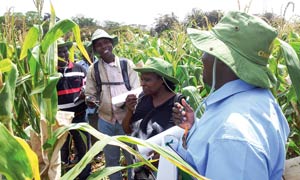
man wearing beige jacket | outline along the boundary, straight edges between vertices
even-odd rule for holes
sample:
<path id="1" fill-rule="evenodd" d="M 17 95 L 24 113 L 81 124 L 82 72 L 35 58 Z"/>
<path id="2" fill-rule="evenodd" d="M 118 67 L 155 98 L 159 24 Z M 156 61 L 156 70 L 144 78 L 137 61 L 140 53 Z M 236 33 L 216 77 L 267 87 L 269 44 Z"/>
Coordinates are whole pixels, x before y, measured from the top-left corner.
<path id="1" fill-rule="evenodd" d="M 115 105 L 112 104 L 112 98 L 123 93 L 125 93 L 140 86 L 138 73 L 133 70 L 135 66 L 131 60 L 120 58 L 114 54 L 112 51 L 114 47 L 118 42 L 118 38 L 110 36 L 108 33 L 101 29 L 97 29 L 92 36 L 92 47 L 94 52 L 99 56 L 99 60 L 91 65 L 88 70 L 85 95 L 88 106 L 95 106 L 95 100 L 98 107 L 98 130 L 102 133 L 112 136 L 117 135 L 123 135 L 125 134 L 121 124 L 125 114 L 125 104 Z M 116 146 L 108 145 L 104 148 L 105 163 L 107 167 L 112 166 L 118 166 L 120 159 L 120 148 Z M 109 176 L 110 180 L 123 180 L 121 173 L 120 171 Z M 131 163 L 132 161 L 128 152 L 123 151 L 127 163 Z M 131 169 L 128 172 L 128 179 L 131 180 Z M 124 66 L 122 61 L 126 61 Z M 128 72 L 124 76 L 124 71 Z"/>

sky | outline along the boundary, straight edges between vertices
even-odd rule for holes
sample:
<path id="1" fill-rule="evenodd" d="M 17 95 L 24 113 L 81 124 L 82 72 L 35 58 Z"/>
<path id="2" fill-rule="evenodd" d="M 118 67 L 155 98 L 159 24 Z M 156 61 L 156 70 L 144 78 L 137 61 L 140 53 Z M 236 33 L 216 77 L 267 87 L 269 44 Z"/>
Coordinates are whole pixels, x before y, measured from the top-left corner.
<path id="1" fill-rule="evenodd" d="M 187 14 L 191 12 L 193 8 L 200 9 L 206 12 L 214 10 L 221 10 L 225 12 L 232 10 L 239 10 L 238 4 L 238 0 L 105 0 L 107 1 L 99 0 L 51 0 L 57 16 L 61 19 L 69 18 L 80 15 L 89 18 L 93 18 L 101 23 L 108 20 L 125 24 L 141 24 L 150 26 L 154 24 L 156 19 L 164 15 L 173 13 L 182 21 Z M 282 14 L 285 7 L 290 0 L 252 0 L 250 6 L 249 13 L 258 13 L 271 12 L 279 15 Z M 0 17 L 11 8 L 13 12 L 20 12 L 24 13 L 28 11 L 36 11 L 34 4 L 34 0 L 0 0 Z M 300 14 L 300 2 L 295 2 L 295 8 L 293 13 L 291 5 L 286 16 L 289 18 Z M 43 13 L 50 12 L 50 0 L 44 0 Z M 245 6 L 249 4 L 250 0 L 239 0 L 240 4 L 240 10 L 244 11 Z"/>

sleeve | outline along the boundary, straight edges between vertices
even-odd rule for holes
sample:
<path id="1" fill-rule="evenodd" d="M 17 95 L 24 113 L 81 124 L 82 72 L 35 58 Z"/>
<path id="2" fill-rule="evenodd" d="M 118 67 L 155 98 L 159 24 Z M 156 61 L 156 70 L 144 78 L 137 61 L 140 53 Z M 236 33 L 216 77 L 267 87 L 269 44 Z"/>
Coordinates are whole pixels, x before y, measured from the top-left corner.
<path id="1" fill-rule="evenodd" d="M 136 71 L 135 72 L 133 68 L 135 67 L 134 62 L 133 64 L 132 60 L 128 60 L 128 74 L 130 83 L 130 87 L 131 85 L 132 89 L 135 89 L 139 87 L 140 87 L 140 81 L 138 73 Z"/>
<path id="2" fill-rule="evenodd" d="M 88 96 L 93 98 L 96 99 L 97 95 L 97 86 L 95 78 L 94 69 L 94 64 L 92 64 L 89 68 L 87 73 L 86 80 L 85 96 L 88 97 Z"/>
<path id="3" fill-rule="evenodd" d="M 84 77 L 82 81 L 83 81 L 82 87 L 83 91 L 85 91 L 86 85 L 87 71 L 86 70 L 82 65 L 82 72 L 84 73 Z"/>
<path id="4" fill-rule="evenodd" d="M 87 74 L 87 71 L 83 66 L 82 64 L 81 66 L 82 70 L 84 72 L 85 78 Z"/>
<path id="5" fill-rule="evenodd" d="M 209 145 L 209 149 L 205 176 L 210 179 L 219 180 L 224 180 L 241 179 L 245 180 L 262 179 L 269 179 L 268 172 L 268 166 L 267 159 L 264 153 L 259 148 L 244 141 L 225 139 L 217 140 Z"/>

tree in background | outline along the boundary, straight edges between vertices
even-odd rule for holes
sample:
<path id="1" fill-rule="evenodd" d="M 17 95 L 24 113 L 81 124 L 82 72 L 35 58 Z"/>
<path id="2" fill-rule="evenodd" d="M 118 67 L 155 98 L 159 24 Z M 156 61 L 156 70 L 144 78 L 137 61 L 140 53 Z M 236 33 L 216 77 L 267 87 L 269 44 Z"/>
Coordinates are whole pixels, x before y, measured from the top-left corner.
<path id="1" fill-rule="evenodd" d="M 175 25 L 176 26 L 180 23 L 177 16 L 173 13 L 169 14 L 166 14 L 160 17 L 155 20 L 155 26 L 150 31 L 152 35 L 156 35 L 160 36 L 163 31 L 174 29 Z"/>
<path id="2" fill-rule="evenodd" d="M 97 26 L 98 24 L 98 23 L 95 19 L 86 17 L 82 15 L 80 15 L 70 18 L 82 28 L 87 27 Z"/>
<path id="3" fill-rule="evenodd" d="M 186 16 L 183 23 L 185 26 L 186 27 L 191 27 L 196 28 L 194 27 L 199 27 L 202 29 L 208 29 L 210 28 L 219 22 L 219 21 L 223 16 L 224 13 L 222 11 L 218 10 L 214 10 L 210 12 L 204 12 L 200 9 L 192 9 L 192 12 Z"/>
<path id="4" fill-rule="evenodd" d="M 93 18 L 87 17 L 83 15 L 78 15 L 71 18 L 81 28 L 82 40 L 84 41 L 89 40 L 91 35 L 94 30 L 98 28 L 102 28 L 108 31 L 114 31 L 121 28 L 127 28 L 140 29 L 145 32 L 150 32 L 150 35 L 159 37 L 164 31 L 171 30 L 175 30 L 178 26 L 198 28 L 205 29 L 209 29 L 215 25 L 222 17 L 224 13 L 220 10 L 215 10 L 206 12 L 200 9 L 193 9 L 189 14 L 188 13 L 182 22 L 179 21 L 177 16 L 173 13 L 163 15 L 155 19 L 155 22 L 151 28 L 141 25 L 136 24 L 126 25 L 118 22 L 107 20 L 101 23 Z M 19 12 L 14 12 L 8 11 L 2 16 L 0 16 L 0 27 L 5 26 L 6 22 L 5 18 L 11 18 L 13 14 L 14 18 L 15 26 L 16 30 L 26 31 L 31 27 L 38 22 L 44 21 L 43 26 L 44 31 L 47 32 L 49 24 L 47 20 L 50 18 L 49 13 L 45 13 L 42 18 L 36 11 L 29 11 L 24 14 Z M 288 23 L 283 17 L 285 15 L 279 15 L 272 13 L 266 12 L 265 14 L 256 14 L 261 17 L 266 21 L 273 26 L 277 28 L 282 27 L 282 25 L 293 24 L 293 28 L 296 30 L 300 30 L 299 19 L 295 18 L 294 21 Z M 293 4 L 288 4 L 285 10 L 290 6 L 293 6 Z M 57 16 L 56 21 L 60 20 Z"/>

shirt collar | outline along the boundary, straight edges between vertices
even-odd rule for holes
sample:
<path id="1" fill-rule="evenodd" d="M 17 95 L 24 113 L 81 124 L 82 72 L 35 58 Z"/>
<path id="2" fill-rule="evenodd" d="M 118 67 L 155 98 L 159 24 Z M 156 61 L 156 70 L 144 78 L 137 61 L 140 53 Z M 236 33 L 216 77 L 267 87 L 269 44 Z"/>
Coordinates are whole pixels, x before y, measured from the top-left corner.
<path id="1" fill-rule="evenodd" d="M 115 56 L 115 60 L 114 61 L 110 63 L 106 63 L 102 58 L 102 61 L 103 63 L 110 66 L 115 67 L 117 66 L 117 62 L 119 61 L 117 56 Z"/>
<path id="2" fill-rule="evenodd" d="M 70 69 L 74 67 L 74 63 L 70 61 L 68 64 L 68 68 Z"/>
<path id="3" fill-rule="evenodd" d="M 63 67 L 57 67 L 57 69 L 70 69 L 74 67 L 74 63 L 73 63 L 70 61 L 69 61 L 67 66 Z"/>
<path id="4" fill-rule="evenodd" d="M 235 94 L 257 88 L 259 88 L 249 84 L 242 80 L 238 79 L 238 80 L 231 81 L 225 84 L 220 88 L 207 97 L 204 101 L 205 106 L 207 107 L 215 103 L 217 103 Z M 191 136 L 197 128 L 198 125 L 195 125 L 195 123 L 189 131 L 189 135 L 187 141 L 189 140 Z M 196 121 L 197 124 L 200 123 L 204 122 L 197 118 Z"/>
<path id="5" fill-rule="evenodd" d="M 220 88 L 211 94 L 206 100 L 206 105 L 208 106 L 214 103 L 216 103 L 231 96 L 235 94 L 257 88 L 257 87 L 254 86 L 245 82 L 245 81 L 239 79 L 237 80 L 231 81 L 225 84 Z"/>

